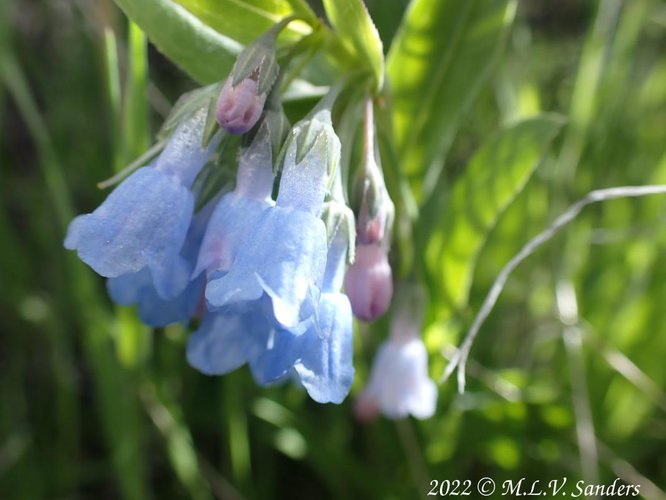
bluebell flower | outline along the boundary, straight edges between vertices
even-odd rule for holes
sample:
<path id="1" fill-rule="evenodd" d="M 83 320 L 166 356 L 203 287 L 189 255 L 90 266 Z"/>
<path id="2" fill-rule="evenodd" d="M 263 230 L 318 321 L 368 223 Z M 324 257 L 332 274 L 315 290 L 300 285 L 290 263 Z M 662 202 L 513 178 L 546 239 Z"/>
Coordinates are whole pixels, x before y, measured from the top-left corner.
<path id="1" fill-rule="evenodd" d="M 284 329 L 275 333 L 270 349 L 266 349 L 251 365 L 255 378 L 260 383 L 268 383 L 286 376 L 291 376 L 303 386 L 313 400 L 322 403 L 341 403 L 348 393 L 353 381 L 353 326 L 351 305 L 346 295 L 340 292 L 344 276 L 349 240 L 343 232 L 339 231 L 334 237 L 328 252 L 326 271 L 321 295 L 316 314 L 294 329 Z"/>
<path id="2" fill-rule="evenodd" d="M 77 251 L 79 257 L 99 274 L 106 277 L 116 277 L 139 272 L 145 268 L 149 270 L 159 297 L 169 300 L 182 292 L 189 282 L 187 264 L 180 255 L 193 213 L 194 199 L 190 189 L 195 178 L 216 146 L 218 141 L 213 140 L 206 149 L 200 148 L 206 116 L 205 110 L 201 110 L 176 129 L 164 150 L 153 165 L 139 169 L 121 183 L 93 213 L 76 217 L 70 224 L 65 242 L 65 247 Z"/>
<path id="3" fill-rule="evenodd" d="M 352 384 L 354 371 L 353 367 L 352 338 L 353 330 L 351 306 L 346 296 L 340 292 L 344 275 L 348 244 L 348 240 L 341 231 L 334 238 L 329 249 L 321 297 L 317 314 L 289 329 L 276 325 L 265 312 L 272 307 L 269 298 L 265 296 L 257 302 L 238 302 L 207 314 L 200 327 L 189 339 L 187 355 L 189 363 L 203 373 L 214 375 L 226 374 L 247 363 L 258 385 L 269 385 L 291 377 L 304 387 L 312 399 L 321 403 L 339 403 L 344 400 Z"/>
<path id="4" fill-rule="evenodd" d="M 213 312 L 206 313 L 198 329 L 188 338 L 187 359 L 191 366 L 203 373 L 209 375 L 224 375 L 258 358 L 269 343 L 269 339 L 274 333 L 274 327 L 266 317 L 257 310 L 257 304 L 237 303 Z"/>
<path id="5" fill-rule="evenodd" d="M 437 400 L 437 387 L 428 375 L 428 357 L 426 348 L 420 336 L 420 319 L 414 310 L 421 310 L 424 299 L 421 294 L 414 294 L 411 301 L 403 301 L 392 319 L 390 337 L 380 346 L 373 363 L 369 382 L 357 401 L 356 414 L 361 420 L 371 420 L 379 412 L 390 418 L 397 419 L 411 415 L 420 419 L 430 418 L 434 413 Z"/>
<path id="6" fill-rule="evenodd" d="M 406 417 L 410 414 L 417 418 L 423 419 L 431 417 L 434 413 L 437 399 L 437 391 L 435 383 L 427 376 L 427 353 L 421 338 L 412 338 L 405 341 L 398 341 L 390 339 L 380 346 L 374 361 L 369 383 L 359 399 L 357 411 L 362 418 L 369 418 L 374 411 L 379 411 L 389 418 L 397 419 Z"/>
<path id="7" fill-rule="evenodd" d="M 233 191 L 224 195 L 215 208 L 204 237 L 193 276 L 197 276 L 205 270 L 211 278 L 225 274 L 231 266 L 241 244 L 249 232 L 253 230 L 260 216 L 264 210 L 275 205 L 271 197 L 274 179 L 270 138 L 269 134 L 265 133 L 258 136 L 240 158 L 236 186 Z"/>
<path id="8" fill-rule="evenodd" d="M 160 296 L 157 290 L 148 266 L 135 273 L 126 274 L 107 280 L 107 289 L 112 300 L 119 305 L 137 305 L 139 317 L 144 324 L 155 327 L 161 327 L 175 322 L 186 323 L 195 315 L 201 303 L 206 282 L 205 276 L 196 274 L 190 279 L 195 265 L 205 230 L 211 215 L 216 200 L 212 200 L 193 217 L 180 257 L 186 266 L 182 270 L 188 282 L 183 291 L 170 299 L 165 299 Z"/>
<path id="9" fill-rule="evenodd" d="M 107 289 L 112 300 L 119 305 L 131 306 L 136 304 L 139 317 L 144 324 L 153 327 L 161 327 L 174 323 L 187 323 L 195 314 L 199 305 L 205 285 L 205 278 L 201 276 L 188 283 L 185 289 L 174 298 L 166 300 L 159 296 L 155 287 L 152 276 L 148 268 L 143 268 L 141 271 L 112 278 L 107 281 Z"/>
<path id="10" fill-rule="evenodd" d="M 332 128 L 329 111 L 321 111 L 313 119 L 296 126 L 287 145 L 281 181 L 276 206 L 263 211 L 256 225 L 243 241 L 227 274 L 209 281 L 206 290 L 206 300 L 212 310 L 240 302 L 260 301 L 264 295 L 269 297 L 272 308 L 272 316 L 279 326 L 286 328 L 294 327 L 316 311 L 326 264 L 326 228 L 319 217 L 327 188 L 331 164 L 335 165 L 339 161 L 340 143 Z"/>

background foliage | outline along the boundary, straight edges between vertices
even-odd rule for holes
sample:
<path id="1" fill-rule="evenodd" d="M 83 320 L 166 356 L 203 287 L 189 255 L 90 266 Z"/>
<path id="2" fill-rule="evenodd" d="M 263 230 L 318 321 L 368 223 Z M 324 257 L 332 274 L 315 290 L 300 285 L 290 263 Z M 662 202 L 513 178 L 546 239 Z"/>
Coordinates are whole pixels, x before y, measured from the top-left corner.
<path id="1" fill-rule="evenodd" d="M 352 404 L 367 375 L 374 350 L 386 333 L 387 319 L 358 328 L 355 342 L 357 375 L 351 397 L 342 406 L 319 406 L 294 387 L 257 389 L 245 369 L 224 378 L 206 378 L 188 367 L 183 356 L 187 332 L 178 326 L 152 332 L 138 324 L 131 309 L 112 307 L 101 280 L 61 247 L 66 225 L 75 213 L 91 211 L 106 194 L 92 187 L 144 152 L 180 93 L 225 76 L 239 48 L 292 11 L 310 19 L 328 10 L 338 34 L 325 27 L 318 34 L 330 57 L 313 59 L 303 74 L 314 84 L 330 83 L 333 75 L 366 64 L 378 85 L 384 75 L 376 33 L 357 0 L 315 2 L 312 10 L 304 0 L 194 0 L 116 1 L 137 24 L 130 23 L 113 2 L 11 0 L 0 3 L 0 330 L 0 498 L 410 498 L 426 495 L 430 479 L 554 479 L 639 483 L 645 498 L 663 498 L 666 487 L 666 229 L 666 200 L 660 197 L 612 202 L 588 208 L 575 223 L 517 270 L 476 342 L 468 369 L 468 391 L 458 396 L 451 381 L 441 387 L 437 416 L 427 421 L 356 423 Z M 402 219 L 392 258 L 398 277 L 414 262 L 431 295 L 425 328 L 433 378 L 438 378 L 499 270 L 518 249 L 568 205 L 591 189 L 629 184 L 666 183 L 666 7 L 656 0 L 512 1 L 371 0 L 366 2 L 382 41 L 395 116 L 381 143 L 387 179 Z M 293 23 L 281 39 L 285 45 L 308 33 L 303 23 Z M 287 111 L 296 117 L 310 97 L 302 89 Z M 140 27 L 188 76 L 155 50 Z"/>

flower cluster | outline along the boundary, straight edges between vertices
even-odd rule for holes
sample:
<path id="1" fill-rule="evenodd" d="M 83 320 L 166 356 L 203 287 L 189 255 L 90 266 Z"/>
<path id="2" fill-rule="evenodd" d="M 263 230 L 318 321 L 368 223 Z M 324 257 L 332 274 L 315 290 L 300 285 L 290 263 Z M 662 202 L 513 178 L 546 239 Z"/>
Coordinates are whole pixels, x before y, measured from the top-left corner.
<path id="1" fill-rule="evenodd" d="M 348 167 L 340 168 L 341 144 L 330 117 L 335 95 L 333 91 L 287 133 L 279 95 L 279 72 L 273 48 L 279 25 L 243 51 L 227 80 L 217 86 L 219 95 L 207 95 L 205 88 L 176 110 L 169 121 L 171 134 L 157 159 L 127 176 L 95 211 L 72 220 L 64 244 L 106 280 L 110 297 L 120 305 L 136 305 L 141 321 L 158 328 L 176 322 L 195 326 L 187 344 L 187 362 L 204 374 L 220 376 L 247 364 L 257 384 L 266 385 L 292 380 L 304 388 L 314 401 L 340 403 L 347 396 L 353 381 L 353 316 L 371 322 L 388 310 L 393 293 L 393 280 L 388 257 L 394 211 L 378 161 L 371 99 L 367 99 L 363 164 L 355 170 L 353 212 L 346 203 Z M 432 388 L 423 382 L 425 351 L 414 333 L 406 341 L 383 346 L 364 397 L 365 407 L 380 409 L 390 416 L 427 416 L 432 406 Z M 242 136 L 232 166 L 222 160 L 233 136 Z M 235 182 L 219 186 L 209 180 L 226 168 L 235 172 Z"/>
<path id="2" fill-rule="evenodd" d="M 77 217 L 70 226 L 64 246 L 78 251 L 80 258 L 108 280 L 109 295 L 119 304 L 137 304 L 141 319 L 151 326 L 162 326 L 175 321 L 188 322 L 206 297 L 201 324 L 188 343 L 188 361 L 200 371 L 210 374 L 224 374 L 247 362 L 258 384 L 270 384 L 293 375 L 317 402 L 341 402 L 349 391 L 353 377 L 351 304 L 341 290 L 350 239 L 337 223 L 330 240 L 321 215 L 331 175 L 339 162 L 340 144 L 332 126 L 329 111 L 323 110 L 294 127 L 285 147 L 277 199 L 271 199 L 274 185 L 271 132 L 264 123 L 240 158 L 235 188 L 194 213 L 193 183 L 219 141 L 215 140 L 201 148 L 206 113 L 198 111 L 177 128 L 156 162 L 131 174 L 93 213 Z"/>
<path id="3" fill-rule="evenodd" d="M 340 144 L 331 124 L 329 111 L 321 111 L 312 118 L 296 125 L 286 145 L 278 196 L 274 204 L 270 197 L 272 182 L 272 164 L 266 153 L 269 144 L 255 141 L 249 151 L 255 147 L 263 149 L 249 156 L 246 163 L 241 159 L 237 188 L 220 201 L 211 219 L 200 253 L 197 269 L 204 270 L 208 278 L 205 294 L 209 312 L 188 343 L 188 361 L 206 374 L 224 374 L 247 362 L 257 383 L 266 385 L 291 375 L 302 384 L 314 400 L 321 402 L 341 402 L 349 390 L 353 377 L 351 308 L 346 296 L 340 293 L 348 246 L 348 237 L 336 227 L 333 240 L 328 243 L 326 226 L 320 217 L 331 172 L 328 167 L 339 162 Z"/>

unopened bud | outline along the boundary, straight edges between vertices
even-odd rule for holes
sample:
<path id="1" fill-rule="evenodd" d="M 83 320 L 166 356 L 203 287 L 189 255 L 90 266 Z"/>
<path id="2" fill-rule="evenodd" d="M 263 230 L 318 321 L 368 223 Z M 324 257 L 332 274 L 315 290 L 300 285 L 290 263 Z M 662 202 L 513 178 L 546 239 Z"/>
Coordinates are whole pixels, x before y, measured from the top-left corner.
<path id="1" fill-rule="evenodd" d="M 379 188 L 368 178 L 363 181 L 367 185 L 358 210 L 357 223 L 357 238 L 359 244 L 369 244 L 378 243 L 384 240 L 387 233 L 389 233 L 394 220 L 394 206 L 385 189 L 382 184 Z"/>
<path id="2" fill-rule="evenodd" d="M 252 43 L 245 47 L 239 55 L 229 76 L 220 94 L 216 110 L 216 117 L 219 124 L 231 134 L 243 134 L 250 130 L 257 122 L 262 112 L 266 99 L 277 79 L 279 74 L 279 68 L 276 56 L 276 39 L 278 34 L 293 18 L 289 17 L 279 22 Z"/>
<path id="3" fill-rule="evenodd" d="M 355 262 L 350 266 L 345 277 L 345 292 L 348 296 L 352 306 L 352 311 L 357 318 L 364 321 L 372 321 L 385 313 L 391 302 L 393 290 L 391 266 L 388 261 L 386 248 L 381 245 L 373 244 L 371 245 L 357 245 Z"/>
<path id="4" fill-rule="evenodd" d="M 387 191 L 381 166 L 379 160 L 380 156 L 376 143 L 376 132 L 374 122 L 374 115 L 372 101 L 366 100 L 364 132 L 364 153 L 362 162 L 358 169 L 355 177 L 352 198 L 352 202 L 357 218 L 357 238 L 359 244 L 371 244 L 389 240 L 394 216 L 394 206 Z"/>
<path id="5" fill-rule="evenodd" d="M 244 79 L 234 86 L 231 78 L 228 78 L 220 93 L 216 107 L 216 118 L 218 123 L 228 132 L 232 134 L 242 134 L 247 132 L 256 124 L 260 117 L 266 100 L 266 94 L 258 94 L 257 82 L 250 78 Z"/>

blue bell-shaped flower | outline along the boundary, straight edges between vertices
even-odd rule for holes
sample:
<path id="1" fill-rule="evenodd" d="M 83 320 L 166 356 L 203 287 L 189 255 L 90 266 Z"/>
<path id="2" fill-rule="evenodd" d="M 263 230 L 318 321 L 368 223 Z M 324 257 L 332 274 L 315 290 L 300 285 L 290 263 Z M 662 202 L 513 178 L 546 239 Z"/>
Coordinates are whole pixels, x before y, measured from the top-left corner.
<path id="1" fill-rule="evenodd" d="M 196 314 L 198 308 L 202 301 L 206 281 L 204 276 L 195 275 L 190 278 L 194 269 L 204 233 L 215 204 L 214 199 L 199 211 L 192 219 L 180 257 L 185 264 L 183 271 L 189 281 L 183 291 L 171 299 L 164 299 L 159 295 L 149 268 L 145 267 L 140 271 L 111 278 L 107 280 L 107 289 L 112 300 L 119 305 L 137 305 L 139 317 L 143 323 L 153 327 L 161 327 L 175 322 L 186 323 Z"/>
<path id="2" fill-rule="evenodd" d="M 199 328 L 188 338 L 187 357 L 189 364 L 201 372 L 208 375 L 221 375 L 226 374 L 257 358 L 261 354 L 268 344 L 269 338 L 273 333 L 274 327 L 265 316 L 257 312 L 257 304 L 238 303 L 213 312 L 207 312 Z"/>
<path id="3" fill-rule="evenodd" d="M 138 272 L 145 268 L 150 271 L 157 293 L 161 298 L 169 300 L 181 293 L 190 281 L 186 263 L 180 255 L 189 228 L 194 206 L 194 197 L 190 190 L 192 184 L 217 144 L 214 139 L 205 149 L 200 147 L 206 118 L 206 110 L 200 110 L 176 129 L 164 150 L 153 165 L 139 169 L 121 183 L 93 213 L 76 217 L 69 226 L 65 244 L 66 248 L 76 250 L 80 258 L 102 276 L 111 278 Z"/>
<path id="4" fill-rule="evenodd" d="M 344 277 L 350 238 L 341 223 L 334 230 L 333 239 L 328 251 L 326 270 L 321 295 L 316 314 L 294 329 L 283 329 L 275 331 L 271 344 L 251 365 L 257 383 L 268 383 L 289 375 L 303 386 L 313 400 L 322 403 L 341 403 L 348 393 L 353 381 L 353 326 L 351 305 L 346 295 L 340 292 Z"/>
<path id="5" fill-rule="evenodd" d="M 403 288 L 402 300 L 398 300 L 397 309 L 392 319 L 390 336 L 380 347 L 375 357 L 368 383 L 357 401 L 356 414 L 361 420 L 371 420 L 380 412 L 389 418 L 395 419 L 404 418 L 410 415 L 420 419 L 430 418 L 435 412 L 437 400 L 437 387 L 428 375 L 428 357 L 426 348 L 420 336 L 422 309 L 425 299 L 421 289 L 414 287 Z"/>
<path id="6" fill-rule="evenodd" d="M 271 147 L 271 138 L 266 129 L 262 129 L 250 146 L 240 158 L 236 186 L 233 191 L 223 196 L 215 208 L 207 228 L 193 276 L 197 276 L 204 271 L 211 277 L 224 275 L 230 268 L 241 244 L 248 234 L 253 231 L 262 212 L 275 204 L 271 198 L 274 180 Z"/>
<path id="7" fill-rule="evenodd" d="M 188 340 L 187 358 L 190 364 L 205 374 L 216 375 L 227 374 L 247 362 L 258 385 L 269 385 L 291 377 L 306 389 L 311 398 L 320 403 L 339 403 L 344 400 L 352 384 L 354 371 L 353 366 L 352 340 L 353 330 L 351 306 L 346 296 L 340 292 L 344 276 L 349 237 L 341 230 L 335 233 L 329 249 L 321 297 L 316 314 L 291 329 L 278 327 L 268 316 L 272 307 L 268 296 L 263 296 L 258 302 L 241 302 L 226 306 L 217 311 L 207 313 L 200 327 Z"/>
<path id="8" fill-rule="evenodd" d="M 268 296 L 272 307 L 272 317 L 278 326 L 285 328 L 293 327 L 314 313 L 318 302 L 326 265 L 326 227 L 319 217 L 331 172 L 330 165 L 339 162 L 340 143 L 332 128 L 329 111 L 321 111 L 311 119 L 296 125 L 287 145 L 281 181 L 276 206 L 263 211 L 251 233 L 245 238 L 228 273 L 209 282 L 206 289 L 206 299 L 210 308 L 215 309 L 241 302 L 259 301 L 263 296 Z"/>

